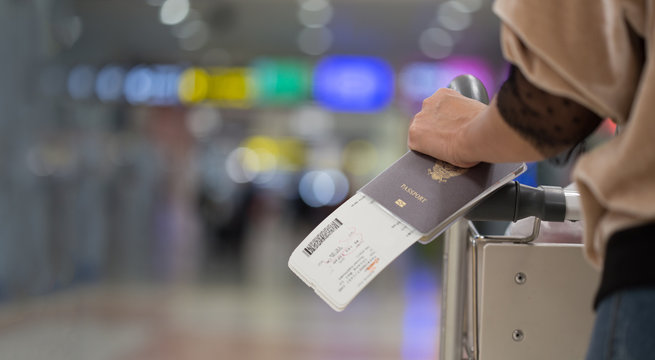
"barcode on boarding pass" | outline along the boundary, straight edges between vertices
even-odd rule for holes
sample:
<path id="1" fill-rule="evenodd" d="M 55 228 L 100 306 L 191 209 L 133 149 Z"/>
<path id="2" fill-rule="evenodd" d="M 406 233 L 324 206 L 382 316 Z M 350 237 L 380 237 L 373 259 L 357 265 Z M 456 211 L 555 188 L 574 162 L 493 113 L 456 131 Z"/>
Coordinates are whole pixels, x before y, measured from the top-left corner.
<path id="1" fill-rule="evenodd" d="M 316 251 L 321 244 L 333 233 L 343 224 L 338 218 L 336 218 L 332 221 L 314 237 L 307 247 L 304 248 L 304 252 L 309 256 L 315 251 Z"/>

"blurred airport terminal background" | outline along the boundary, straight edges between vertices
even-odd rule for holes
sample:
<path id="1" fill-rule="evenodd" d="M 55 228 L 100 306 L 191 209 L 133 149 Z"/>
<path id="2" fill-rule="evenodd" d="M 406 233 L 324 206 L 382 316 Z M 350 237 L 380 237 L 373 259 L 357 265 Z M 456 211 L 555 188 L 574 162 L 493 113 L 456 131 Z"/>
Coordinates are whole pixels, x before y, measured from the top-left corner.
<path id="1" fill-rule="evenodd" d="M 292 249 L 332 210 L 406 151 L 406 128 L 423 99 L 458 75 L 468 72 L 481 78 L 493 96 L 508 70 L 498 46 L 498 23 L 487 0 L 0 0 L 0 359 L 437 359 L 439 331 L 441 241 L 412 247 L 379 275 L 342 314 L 334 312 L 286 267 Z M 570 165 L 531 164 L 523 183 L 567 185 Z M 612 126 L 603 126 L 595 137 L 609 136 Z"/>

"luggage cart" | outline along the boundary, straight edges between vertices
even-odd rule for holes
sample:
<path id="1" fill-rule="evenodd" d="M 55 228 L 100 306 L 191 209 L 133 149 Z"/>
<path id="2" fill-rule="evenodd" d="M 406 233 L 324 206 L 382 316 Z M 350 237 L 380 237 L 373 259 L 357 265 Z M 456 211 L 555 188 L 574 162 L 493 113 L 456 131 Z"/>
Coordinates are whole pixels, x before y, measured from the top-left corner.
<path id="1" fill-rule="evenodd" d="M 598 272 L 589 265 L 583 257 L 582 244 L 534 243 L 540 231 L 541 220 L 559 221 L 580 219 L 580 206 L 577 192 L 554 187 L 531 188 L 514 182 L 506 185 L 483 201 L 467 215 L 468 219 L 461 219 L 450 227 L 445 236 L 444 266 L 441 314 L 440 360 L 471 359 L 481 360 L 546 359 L 584 359 L 593 323 L 592 300 L 599 278 Z M 488 236 L 479 234 L 471 220 L 499 220 L 514 221 L 529 216 L 535 216 L 532 233 L 527 236 Z"/>
<path id="2" fill-rule="evenodd" d="M 463 218 L 454 223 L 445 234 L 444 260 L 441 307 L 440 360 L 472 359 L 476 360 L 561 359 L 584 359 L 593 324 L 592 299 L 601 275 L 583 258 L 582 244 L 534 243 L 539 234 L 542 221 L 576 221 L 582 219 L 578 192 L 558 187 L 542 186 L 535 188 L 512 182 L 505 185 L 483 200 Z M 526 236 L 489 236 L 480 234 L 472 221 L 515 221 L 534 216 L 532 233 Z M 488 96 L 483 84 L 473 75 L 461 75 L 452 81 L 448 86 L 466 96 L 488 104 Z"/>

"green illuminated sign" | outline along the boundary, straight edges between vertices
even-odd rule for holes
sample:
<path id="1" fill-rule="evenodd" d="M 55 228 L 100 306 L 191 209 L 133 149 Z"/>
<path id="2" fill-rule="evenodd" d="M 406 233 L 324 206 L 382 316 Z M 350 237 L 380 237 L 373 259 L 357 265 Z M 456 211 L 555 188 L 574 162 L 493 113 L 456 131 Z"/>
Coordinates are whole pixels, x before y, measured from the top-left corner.
<path id="1" fill-rule="evenodd" d="M 256 98 L 259 103 L 265 105 L 291 105 L 305 100 L 309 97 L 311 89 L 311 68 L 308 63 L 299 60 L 263 58 L 255 61 L 252 66 L 254 83 L 256 88 Z"/>

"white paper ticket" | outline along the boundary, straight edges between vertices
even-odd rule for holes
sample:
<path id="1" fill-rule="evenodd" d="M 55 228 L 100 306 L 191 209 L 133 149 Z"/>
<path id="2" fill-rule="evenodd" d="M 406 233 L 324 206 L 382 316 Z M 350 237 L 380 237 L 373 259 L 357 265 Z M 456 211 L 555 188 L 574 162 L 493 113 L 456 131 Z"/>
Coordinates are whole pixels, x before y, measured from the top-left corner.
<path id="1" fill-rule="evenodd" d="M 308 235 L 294 251 L 289 260 L 289 267 L 335 310 L 340 311 L 386 266 L 416 241 L 429 242 L 483 198 L 525 170 L 525 164 L 512 163 L 496 164 L 482 163 L 470 169 L 462 169 L 420 153 L 409 151 L 363 187 L 352 197 L 339 207 Z"/>
<path id="2" fill-rule="evenodd" d="M 338 208 L 308 235 L 294 251 L 289 260 L 289 267 L 336 311 L 342 311 L 362 289 L 384 268 L 412 244 L 424 235 L 398 219 L 365 194 L 359 192 Z"/>

